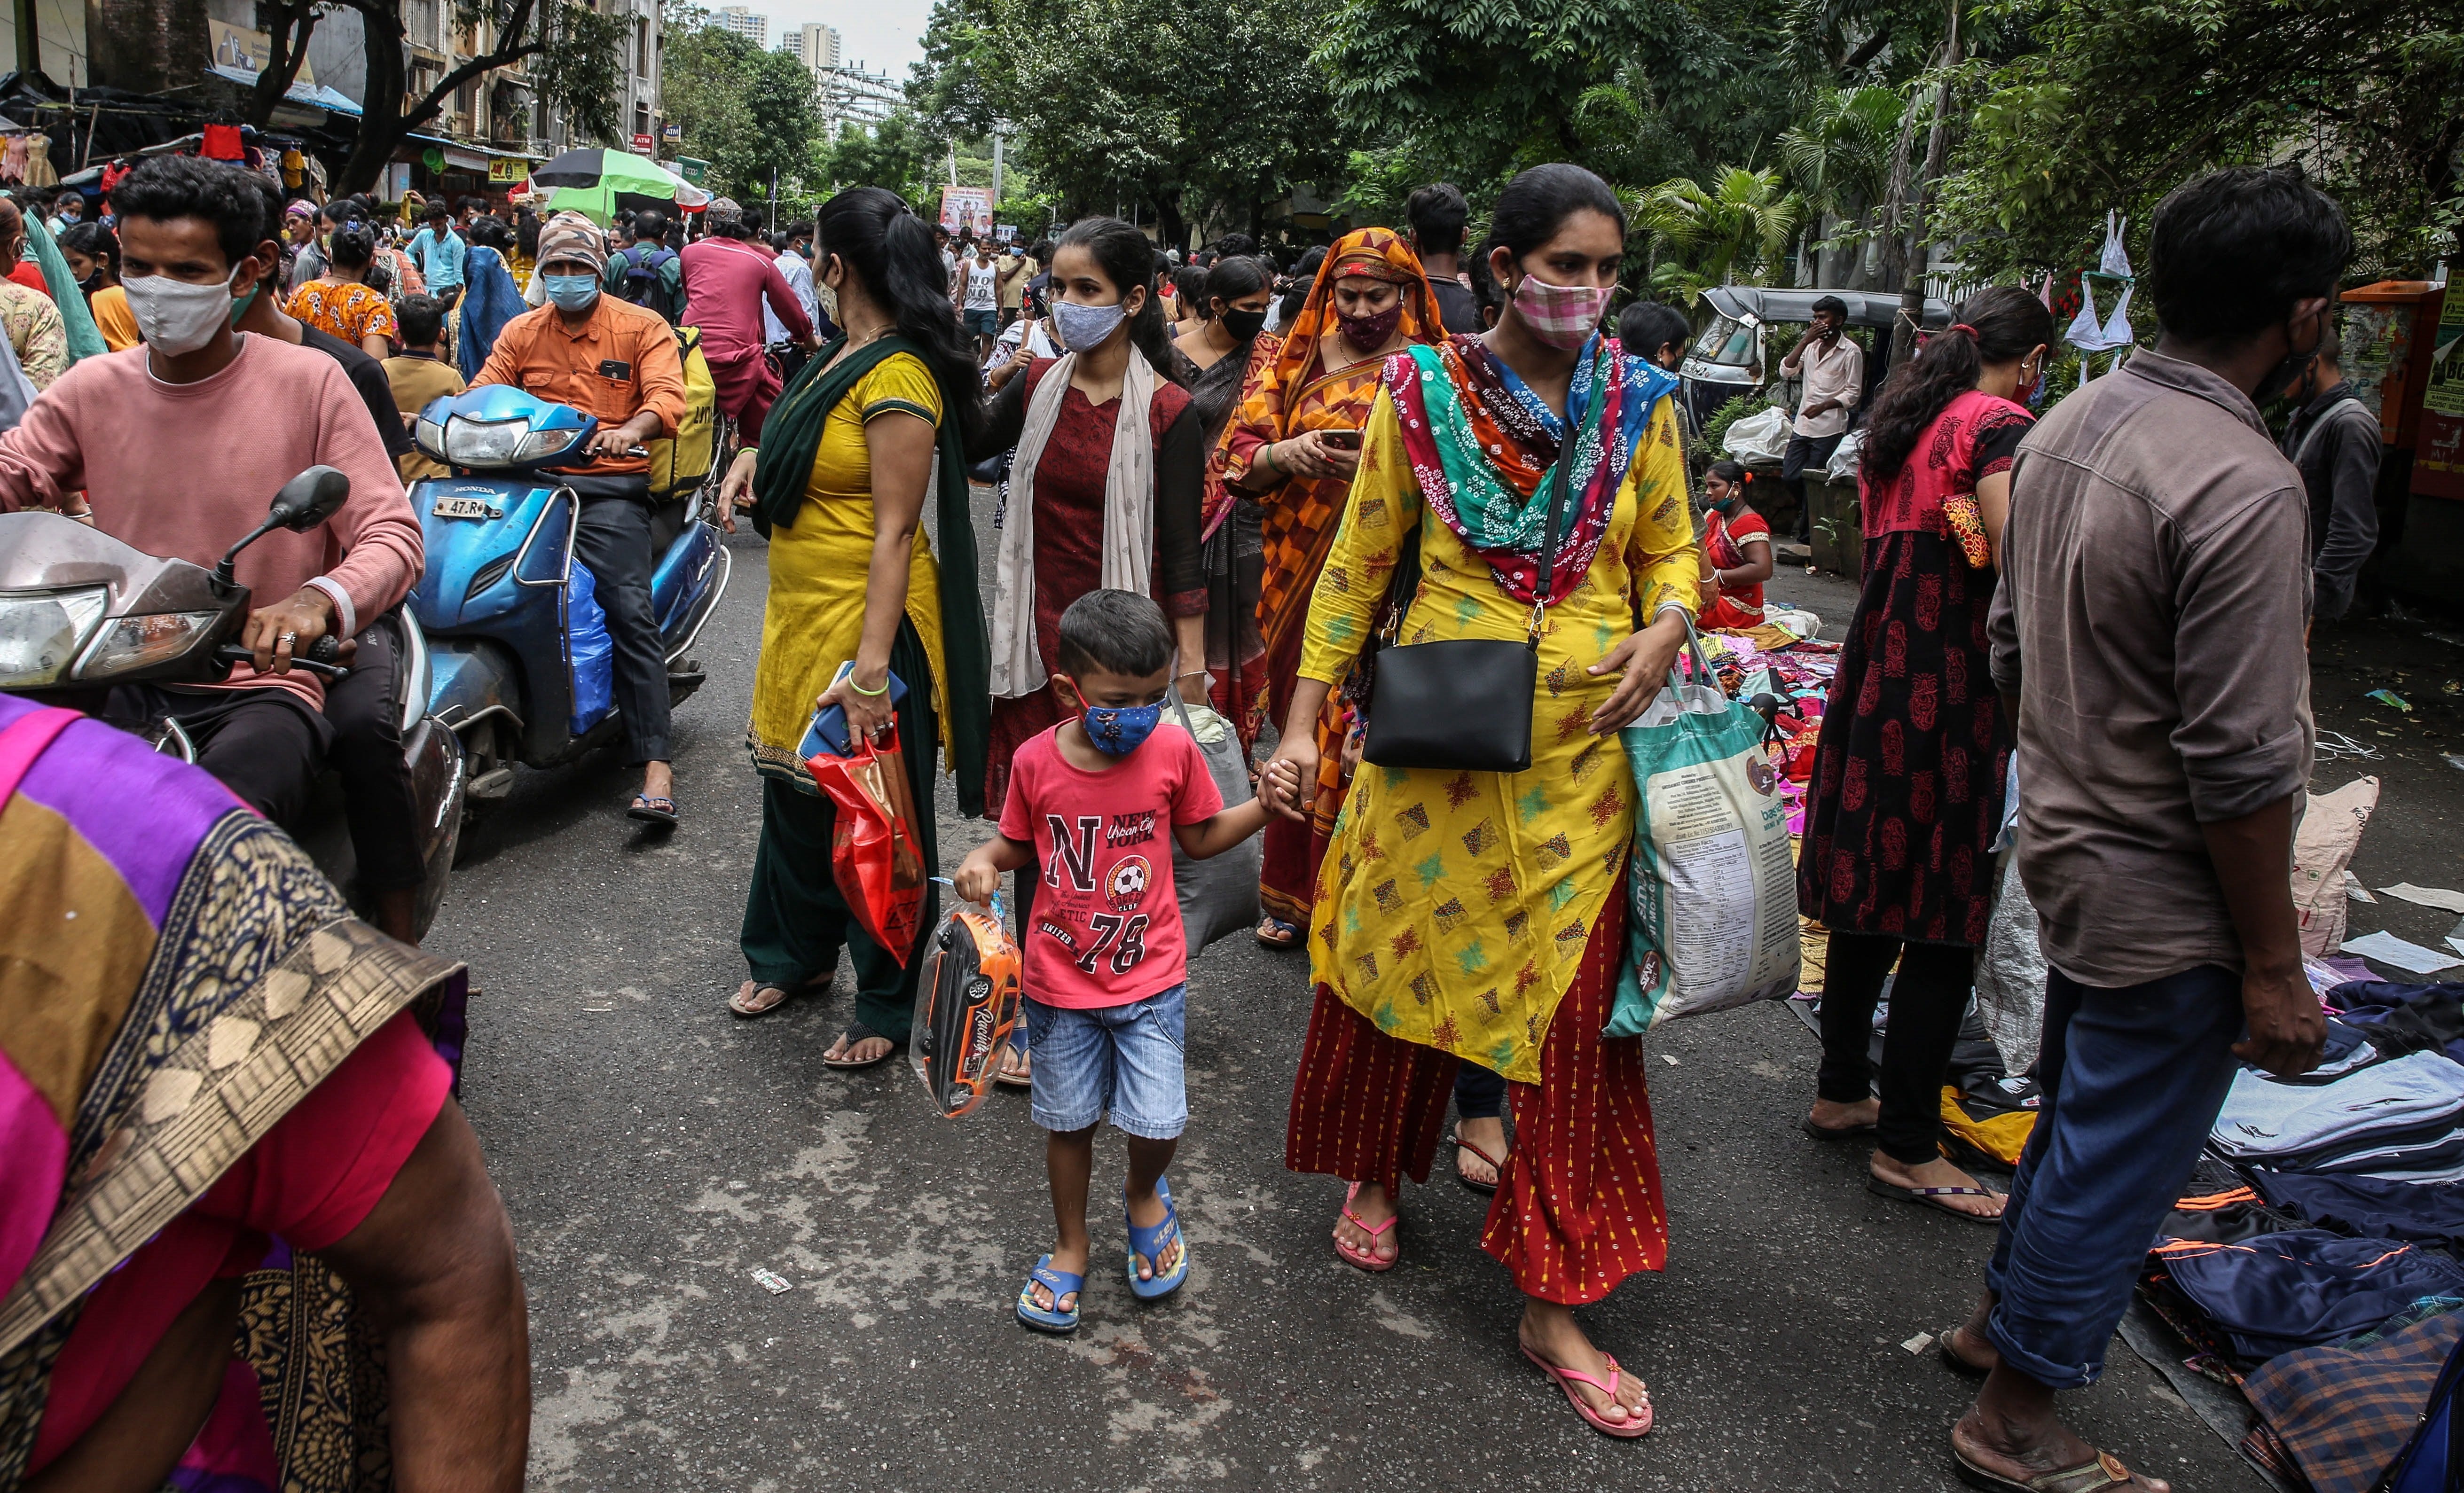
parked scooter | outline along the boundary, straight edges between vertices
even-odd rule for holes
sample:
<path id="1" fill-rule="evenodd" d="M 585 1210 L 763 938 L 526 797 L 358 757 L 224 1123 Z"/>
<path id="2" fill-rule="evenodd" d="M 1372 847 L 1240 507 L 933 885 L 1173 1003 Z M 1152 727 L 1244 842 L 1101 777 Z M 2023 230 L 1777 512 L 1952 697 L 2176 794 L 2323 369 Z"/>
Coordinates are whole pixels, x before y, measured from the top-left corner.
<path id="1" fill-rule="evenodd" d="M 0 689 L 97 714 L 113 685 L 143 683 L 217 683 L 252 654 L 238 643 L 252 609 L 250 589 L 233 580 L 236 557 L 276 527 L 303 533 L 323 523 L 346 502 L 351 487 L 343 472 L 320 465 L 297 475 L 275 496 L 266 522 L 231 547 L 212 571 L 184 560 L 154 557 L 76 519 L 37 511 L 0 515 Z M 464 780 L 460 742 L 427 713 L 429 656 L 416 622 L 405 615 L 401 725 L 418 809 L 425 877 L 416 902 L 415 928 L 424 936 L 446 890 L 462 820 Z M 373 904 L 360 894 L 338 772 L 321 772 L 297 839 L 362 915 L 373 917 Z M 326 636 L 291 666 L 332 681 L 347 675 L 337 640 Z M 144 729 L 158 749 L 194 762 L 195 746 L 174 718 L 164 717 Z"/>
<path id="2" fill-rule="evenodd" d="M 543 468 L 578 465 L 598 419 L 506 384 L 486 384 L 429 404 L 416 424 L 422 451 L 453 469 L 453 475 L 413 483 L 409 497 L 424 530 L 428 568 L 409 604 L 431 643 L 433 685 L 429 709 L 460 737 L 469 765 L 468 800 L 474 814 L 504 798 L 513 784 L 513 764 L 554 767 L 620 737 L 621 724 L 610 698 L 608 640 L 589 572 L 575 562 L 573 545 L 582 501 L 566 479 Z M 693 491 L 652 506 L 652 610 L 663 639 L 671 703 L 682 703 L 706 678 L 687 652 L 723 594 L 733 567 L 712 517 L 715 472 Z"/>

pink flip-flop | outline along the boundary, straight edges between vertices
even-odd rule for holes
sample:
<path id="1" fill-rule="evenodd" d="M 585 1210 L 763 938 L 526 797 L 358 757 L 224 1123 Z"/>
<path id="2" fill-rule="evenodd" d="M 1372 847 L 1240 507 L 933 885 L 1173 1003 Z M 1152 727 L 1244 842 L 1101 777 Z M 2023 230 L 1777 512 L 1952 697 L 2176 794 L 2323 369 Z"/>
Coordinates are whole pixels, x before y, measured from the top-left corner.
<path id="1" fill-rule="evenodd" d="M 1581 1372 L 1558 1367 L 1546 1361 L 1526 1346 L 1521 1349 L 1527 1358 L 1555 1380 L 1580 1416 L 1595 1429 L 1614 1438 L 1628 1438 L 1642 1437 L 1653 1427 L 1653 1411 L 1646 1390 L 1643 1401 L 1621 1421 L 1611 1421 L 1585 1401 L 1570 1380 L 1590 1386 L 1615 1403 L 1621 1372 L 1614 1356 L 1604 1354 L 1609 1371 L 1606 1382 Z"/>
<path id="2" fill-rule="evenodd" d="M 1373 1251 L 1359 1249 L 1347 1243 L 1337 1228 L 1333 1238 L 1336 1253 L 1345 1262 L 1369 1273 L 1381 1273 L 1392 1269 L 1399 1260 L 1399 1249 L 1396 1258 L 1380 1260 Z M 1394 1228 L 1399 1218 L 1399 1211 L 1381 1224 L 1372 1225 L 1353 1213 L 1352 1206 L 1362 1184 L 1354 1181 L 1349 1186 L 1341 1217 L 1371 1235 L 1373 1239 L 1380 1239 Z"/>

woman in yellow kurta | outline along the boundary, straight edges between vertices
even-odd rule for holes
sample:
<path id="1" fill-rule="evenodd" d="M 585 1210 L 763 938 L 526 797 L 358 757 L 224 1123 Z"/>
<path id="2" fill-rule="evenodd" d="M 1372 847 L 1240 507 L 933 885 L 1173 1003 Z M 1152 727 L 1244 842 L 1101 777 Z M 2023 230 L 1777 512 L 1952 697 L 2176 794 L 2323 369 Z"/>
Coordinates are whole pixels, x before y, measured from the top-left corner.
<path id="1" fill-rule="evenodd" d="M 978 415 L 976 368 L 938 294 L 902 304 L 888 287 L 938 285 L 938 258 L 930 231 L 892 192 L 864 187 L 836 196 L 820 212 L 822 275 L 838 290 L 846 330 L 776 403 L 759 450 L 745 450 L 724 480 L 720 504 L 727 520 L 749 486 L 757 523 L 769 536 L 769 588 L 747 747 L 765 781 L 762 828 L 740 939 L 751 973 L 729 1004 L 740 1016 L 765 1015 L 797 990 L 828 983 L 842 943 L 848 947 L 858 981 L 855 1018 L 824 1059 L 836 1066 L 863 1066 L 888 1058 L 904 1041 L 936 900 L 928 885 L 917 944 L 903 959 L 873 942 L 841 895 L 832 871 L 833 804 L 819 793 L 799 748 L 817 708 L 843 706 L 850 732 L 885 741 L 894 722 L 916 815 L 913 824 L 928 869 L 937 869 L 933 800 L 935 746 L 948 751 L 965 813 L 979 814 L 988 701 L 987 660 L 960 443 Z M 937 500 L 944 555 L 938 564 L 919 526 L 937 450 L 942 459 Z"/>
<path id="2" fill-rule="evenodd" d="M 1640 714 L 1674 660 L 1695 595 L 1695 557 L 1669 377 L 1595 334 L 1619 267 L 1624 223 L 1615 196 L 1590 172 L 1560 164 L 1522 172 L 1499 198 L 1489 265 L 1511 298 L 1495 330 L 1390 359 L 1366 428 L 1361 467 L 1310 606 L 1299 684 L 1279 752 L 1309 778 L 1317 751 L 1308 727 L 1385 614 L 1408 540 L 1417 538 L 1419 575 L 1394 641 L 1525 638 L 1538 599 L 1546 602 L 1531 717 L 1531 769 L 1518 774 L 1359 766 L 1319 875 L 1309 943 L 1317 999 L 1292 1103 L 1287 1165 L 1353 1182 L 1335 1239 L 1338 1255 L 1366 1271 L 1392 1268 L 1399 1174 L 1424 1180 L 1458 1062 L 1478 1063 L 1510 1079 L 1518 1136 L 1489 1214 L 1483 1245 L 1511 1269 L 1527 1299 L 1520 1342 L 1592 1425 L 1614 1436 L 1639 1436 L 1651 1423 L 1647 1396 L 1576 1328 L 1568 1309 L 1664 1261 L 1665 1229 L 1639 1043 L 1601 1040 L 1622 951 L 1634 786 L 1617 731 Z M 1554 564 L 1544 556 L 1553 465 L 1573 462 Z"/>

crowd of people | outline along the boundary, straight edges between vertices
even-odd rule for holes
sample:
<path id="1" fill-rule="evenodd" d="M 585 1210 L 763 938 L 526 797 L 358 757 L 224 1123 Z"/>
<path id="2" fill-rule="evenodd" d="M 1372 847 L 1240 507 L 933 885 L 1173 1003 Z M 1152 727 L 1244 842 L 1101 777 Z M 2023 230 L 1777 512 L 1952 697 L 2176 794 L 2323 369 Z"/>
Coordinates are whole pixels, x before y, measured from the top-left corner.
<path id="1" fill-rule="evenodd" d="M 187 721 L 204 769 L 277 824 L 330 753 L 380 846 L 403 806 L 383 748 L 395 679 L 384 624 L 422 568 L 403 416 L 463 382 L 511 384 L 598 417 L 575 544 L 607 612 L 637 819 L 678 823 L 638 445 L 675 432 L 683 403 L 676 321 L 695 329 L 737 441 L 715 507 L 767 538 L 769 583 L 746 747 L 764 792 L 731 1011 L 759 1019 L 853 967 L 854 1011 L 823 1061 L 869 1067 L 904 1044 L 939 905 L 928 883 L 914 947 L 885 948 L 832 871 L 836 816 L 800 745 L 820 710 L 887 751 L 920 806 L 942 770 L 995 836 L 953 869 L 963 899 L 1011 887 L 1027 1003 L 1002 1079 L 1027 1087 L 1045 1147 L 1056 1233 L 1014 1301 L 1023 1325 L 1061 1333 L 1080 1327 L 1094 1132 L 1107 1117 L 1127 1136 L 1125 1271 L 1143 1299 L 1180 1289 L 1192 1257 L 1168 1173 L 1193 1107 L 1181 1069 L 1188 955 L 1173 869 L 1263 836 L 1258 942 L 1307 957 L 1313 1002 L 1290 1100 L 1286 1165 L 1343 1181 L 1331 1247 L 1370 1275 L 1399 1263 L 1398 1216 L 1445 1139 L 1462 1180 L 1493 1196 L 1480 1241 L 1525 1295 L 1517 1346 L 1598 1432 L 1641 1437 L 1657 1414 L 1642 1379 L 1589 1337 L 1572 1310 L 1664 1263 L 1669 1241 L 1640 1038 L 1603 1036 L 1629 948 L 1638 788 L 1621 734 L 1653 705 L 1696 626 L 1756 626 L 1774 550 L 1745 469 L 1700 451 L 1673 375 L 1687 331 L 1674 307 L 1617 304 L 1630 228 L 1617 194 L 1577 165 L 1536 165 L 1504 187 L 1474 243 L 1463 193 L 1436 184 L 1412 195 L 1402 228 L 1355 228 L 1285 269 L 1233 234 L 1180 262 L 1127 222 L 1090 217 L 1023 250 L 950 238 L 881 187 L 848 189 L 772 246 L 723 198 L 680 249 L 662 214 L 515 224 L 431 204 L 417 232 L 350 198 L 303 211 L 240 171 L 165 157 L 114 192 L 115 239 L 77 250 L 118 292 L 143 345 L 69 367 L 0 440 L 0 506 L 66 511 L 153 553 L 210 557 L 284 476 L 322 462 L 350 473 L 354 496 L 327 525 L 248 552 L 253 661 L 217 691 L 153 689 L 119 707 Z M 2315 1063 L 2323 1027 L 2299 965 L 2286 869 L 2311 748 L 2302 640 L 2310 601 L 2309 497 L 2257 408 L 2291 388 L 2313 393 L 2350 239 L 2336 207 L 2291 171 L 2231 170 L 2185 184 L 2157 213 L 2146 280 L 2163 340 L 2040 415 L 2052 318 L 2024 289 L 1983 290 L 1873 390 L 1827 307 L 1786 361 L 1805 380 L 1789 476 L 1859 425 L 1864 569 L 1812 770 L 1796 900 L 1828 937 L 1821 1068 L 1803 1126 L 1817 1142 L 1869 1140 L 1875 1190 L 1998 1229 L 1976 1308 L 1944 1350 L 1984 1382 L 1950 1444 L 1978 1486 L 2162 1489 L 2063 1428 L 2053 1396 L 2094 1380 L 2141 1258 L 2242 1062 L 2295 1074 Z M 389 1328 L 397 1463 L 506 1467 L 504 1405 L 452 1418 L 483 1391 L 514 1402 L 518 1332 L 480 1330 L 465 1307 L 519 1302 L 503 1224 L 412 1003 L 453 982 L 446 968 L 369 935 L 386 988 L 273 1131 L 223 1138 L 266 1174 L 238 1199 L 206 1177 L 184 1206 L 226 1230 L 287 1237 L 380 1299 L 405 1282 L 386 1252 L 450 1237 L 461 1273 Z M 1997 888 L 1996 845 L 2016 791 L 2019 865 L 2051 960 L 2038 1121 L 2006 1196 L 1944 1158 L 1938 1097 Z M 129 1443 L 178 1456 L 187 1401 L 140 1390 L 203 1360 L 189 1318 L 231 1309 L 208 1269 L 105 1313 L 151 1352 L 78 1353 L 97 1308 L 49 1318 L 51 1410 L 0 1383 L 0 1411 L 39 1418 L 29 1470 Z M 102 824 L 111 777 L 169 772 L 102 730 L 0 702 L 0 785 Z M 1379 681 L 1424 646 L 1506 648 L 1526 673 L 1459 670 L 1460 709 L 1380 705 Z M 1238 743 L 1252 793 L 1229 802 L 1173 703 L 1209 706 Z M 193 854 L 284 859 L 251 818 L 198 811 Z M 287 666 L 329 632 L 369 663 L 331 691 Z M 55 1108 L 104 1116 L 135 1091 L 110 1068 Z M 137 970 L 123 958 L 72 982 L 106 1006 Z M 206 501 L 164 504 L 158 473 L 177 464 Z M 995 532 L 979 537 L 970 477 L 997 488 Z M 925 869 L 942 870 L 930 809 L 911 821 Z M 1880 1065 L 1866 1056 L 1877 1001 L 1895 970 Z M 333 1108 L 376 1141 L 340 1154 Z M 121 1261 L 165 1247 L 130 1222 Z"/>

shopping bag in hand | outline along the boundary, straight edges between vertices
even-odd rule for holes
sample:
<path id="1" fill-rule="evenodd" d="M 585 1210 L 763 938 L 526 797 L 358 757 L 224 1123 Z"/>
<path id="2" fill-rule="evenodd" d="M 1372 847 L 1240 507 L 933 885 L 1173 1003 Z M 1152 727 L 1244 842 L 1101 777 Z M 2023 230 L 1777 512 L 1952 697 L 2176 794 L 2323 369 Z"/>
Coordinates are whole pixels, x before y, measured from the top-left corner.
<path id="1" fill-rule="evenodd" d="M 1726 695 L 1688 625 L 1688 643 L 1696 666 L 1689 681 L 1671 671 L 1666 686 L 1636 724 L 1621 732 L 1637 793 L 1631 875 L 1630 945 L 1604 1036 L 1632 1037 L 1671 1017 L 1705 1014 L 1793 993 L 1800 971 L 1793 861 L 1777 771 L 1761 744 L 1766 723 L 1750 707 Z"/>
<path id="2" fill-rule="evenodd" d="M 951 912 L 933 940 L 918 996 L 909 1047 L 911 1065 L 943 1117 L 958 1117 L 976 1109 L 989 1088 L 1019 1011 L 1023 959 L 996 897 L 992 905 L 961 904 Z"/>
<path id="3" fill-rule="evenodd" d="M 919 931 L 927 874 L 915 828 L 916 813 L 894 724 L 885 744 L 858 739 L 847 756 L 821 754 L 807 758 L 807 768 L 836 809 L 832 857 L 833 877 L 842 894 L 869 935 L 904 967 L 914 948 Z"/>

